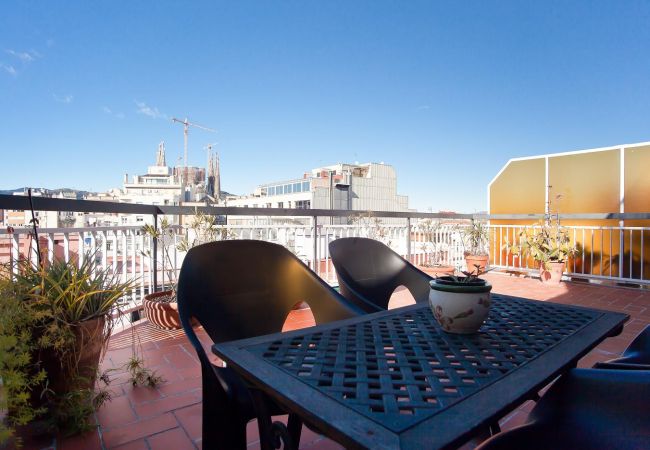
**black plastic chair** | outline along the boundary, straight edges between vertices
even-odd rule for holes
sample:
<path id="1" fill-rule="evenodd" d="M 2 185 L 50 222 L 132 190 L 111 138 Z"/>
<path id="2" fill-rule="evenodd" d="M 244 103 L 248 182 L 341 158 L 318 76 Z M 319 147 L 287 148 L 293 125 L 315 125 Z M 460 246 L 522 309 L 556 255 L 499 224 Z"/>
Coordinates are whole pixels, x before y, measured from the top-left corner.
<path id="1" fill-rule="evenodd" d="M 557 381 L 541 399 L 531 412 L 526 424 L 496 435 L 479 446 L 477 450 L 528 449 L 532 450 L 551 449 L 633 449 L 650 448 L 650 371 L 573 369 Z"/>
<path id="2" fill-rule="evenodd" d="M 235 372 L 228 368 L 218 367 L 211 363 L 192 327 L 192 318 L 196 319 L 215 343 L 280 332 L 288 314 L 296 304 L 306 301 L 310 306 L 316 322 L 320 323 L 352 317 L 363 313 L 329 286 L 283 246 L 261 241 L 234 240 L 209 243 L 195 247 L 188 252 L 181 267 L 177 292 L 179 313 L 184 330 L 198 355 L 202 367 L 203 409 L 203 449 L 246 447 L 246 423 L 256 417 L 253 393 Z M 288 427 L 296 447 L 299 440 L 301 423 L 297 416 L 290 415 Z M 285 413 L 267 399 L 263 406 L 273 415 Z"/>
<path id="3" fill-rule="evenodd" d="M 621 357 L 604 362 L 596 363 L 595 368 L 604 369 L 640 370 L 650 370 L 650 326 L 647 326 L 632 342 L 623 353 Z"/>
<path id="4" fill-rule="evenodd" d="M 366 238 L 353 237 L 337 239 L 329 243 L 329 250 L 339 283 L 341 294 L 349 300 L 367 312 L 375 312 L 387 309 L 390 298 L 396 288 L 402 285 L 408 288 L 417 303 L 427 302 L 430 290 L 429 281 L 434 279 L 418 269 L 381 242 Z"/>

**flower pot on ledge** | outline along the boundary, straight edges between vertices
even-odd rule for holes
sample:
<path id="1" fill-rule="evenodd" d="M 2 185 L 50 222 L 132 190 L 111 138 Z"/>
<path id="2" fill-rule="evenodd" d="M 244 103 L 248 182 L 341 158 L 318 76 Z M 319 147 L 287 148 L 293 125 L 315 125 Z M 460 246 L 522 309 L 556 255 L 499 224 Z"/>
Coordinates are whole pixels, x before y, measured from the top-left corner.
<path id="1" fill-rule="evenodd" d="M 467 272 L 475 272 L 478 265 L 478 273 L 475 275 L 479 275 L 485 273 L 486 267 L 488 263 L 489 257 L 488 255 L 475 255 L 469 254 L 465 255 L 466 267 Z"/>
<path id="2" fill-rule="evenodd" d="M 547 285 L 552 286 L 559 286 L 566 266 L 565 261 L 549 261 L 546 268 L 542 263 L 540 271 L 540 278 L 541 282 Z"/>
<path id="3" fill-rule="evenodd" d="M 167 290 L 146 295 L 143 300 L 143 308 L 145 316 L 155 327 L 166 330 L 176 330 L 182 328 L 178 311 L 178 306 L 175 298 L 171 301 L 168 300 L 175 295 L 172 290 Z"/>

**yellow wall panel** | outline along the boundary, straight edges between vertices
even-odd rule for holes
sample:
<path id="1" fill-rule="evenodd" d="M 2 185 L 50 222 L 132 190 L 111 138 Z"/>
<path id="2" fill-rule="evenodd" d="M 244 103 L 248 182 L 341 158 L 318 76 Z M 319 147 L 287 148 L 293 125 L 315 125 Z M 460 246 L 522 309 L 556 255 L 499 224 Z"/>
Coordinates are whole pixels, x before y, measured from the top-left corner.
<path id="1" fill-rule="evenodd" d="M 650 212 L 650 146 L 644 146 L 640 147 L 625 148 L 625 187 L 624 191 L 625 201 L 625 212 Z"/>
<path id="2" fill-rule="evenodd" d="M 615 213 L 620 211 L 620 150 L 616 148 L 611 150 L 551 155 L 548 162 L 551 208 L 552 213 L 570 214 L 593 213 Z M 572 240 L 581 247 L 581 252 L 569 262 L 567 269 L 572 272 L 614 277 L 650 279 L 650 229 L 637 228 L 620 233 L 618 220 L 563 220 L 561 225 L 569 227 Z M 545 157 L 518 161 L 511 161 L 490 187 L 490 214 L 519 214 L 544 213 L 545 204 Z M 650 212 L 650 145 L 625 148 L 624 153 L 624 212 Z M 492 225 L 508 225 L 512 227 L 492 231 L 491 263 L 501 265 L 518 264 L 503 248 L 504 244 L 512 241 L 520 226 L 532 222 L 515 220 L 492 221 Z M 650 220 L 626 220 L 625 227 L 650 227 Z M 532 266 L 532 261 L 526 261 L 523 265 Z"/>
<path id="3" fill-rule="evenodd" d="M 526 160 L 512 161 L 508 164 L 500 175 L 490 186 L 490 214 L 519 214 L 544 213 L 545 195 L 544 191 L 545 177 L 545 160 L 540 158 Z"/>
<path id="4" fill-rule="evenodd" d="M 552 213 L 578 213 L 619 212 L 620 162 L 620 150 L 613 150 L 549 157 L 549 183 L 552 187 L 550 196 Z M 561 198 L 555 198 L 561 194 Z"/>

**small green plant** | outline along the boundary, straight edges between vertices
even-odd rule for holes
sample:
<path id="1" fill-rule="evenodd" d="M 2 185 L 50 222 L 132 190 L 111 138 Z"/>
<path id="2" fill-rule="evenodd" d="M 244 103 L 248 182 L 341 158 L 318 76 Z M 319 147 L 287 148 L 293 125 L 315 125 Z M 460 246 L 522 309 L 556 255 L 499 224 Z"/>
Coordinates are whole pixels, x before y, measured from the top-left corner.
<path id="1" fill-rule="evenodd" d="M 134 355 L 125 363 L 124 368 L 129 372 L 130 376 L 129 380 L 133 386 L 140 386 L 155 387 L 164 381 L 163 377 L 159 376 L 156 372 L 150 370 L 145 367 L 144 362 L 140 357 Z"/>
<path id="2" fill-rule="evenodd" d="M 418 225 L 418 229 L 422 238 L 421 247 L 425 255 L 425 261 L 419 264 L 420 266 L 427 267 L 435 267 L 443 265 L 445 252 L 443 249 L 442 245 L 439 241 L 439 237 L 442 226 L 439 221 L 435 221 L 431 219 L 427 219 L 421 221 Z"/>
<path id="3" fill-rule="evenodd" d="M 348 224 L 353 225 L 358 225 L 362 230 L 366 232 L 366 237 L 380 241 L 389 247 L 391 246 L 392 242 L 389 235 L 389 230 L 384 226 L 379 218 L 375 216 L 371 210 L 350 215 L 348 218 Z"/>
<path id="4" fill-rule="evenodd" d="M 549 269 L 549 262 L 566 262 L 568 258 L 575 255 L 579 251 L 577 246 L 571 242 L 568 231 L 560 226 L 559 220 L 553 224 L 550 220 L 546 220 L 533 227 L 526 227 L 518 233 L 517 242 L 510 245 L 506 244 L 506 249 L 513 254 L 525 257 L 530 256 L 544 269 Z"/>
<path id="5" fill-rule="evenodd" d="M 196 210 L 189 224 L 184 227 L 184 235 L 177 244 L 176 242 L 179 226 L 173 226 L 166 218 L 162 218 L 158 227 L 148 224 L 142 227 L 141 231 L 146 235 L 156 239 L 161 249 L 166 274 L 170 283 L 171 295 L 155 298 L 159 302 L 172 302 L 176 301 L 177 274 L 173 262 L 172 249 L 185 252 L 198 245 L 215 241 L 235 239 L 237 237 L 234 231 L 226 226 L 218 225 L 216 216 L 212 216 Z M 145 256 L 151 256 L 150 251 L 141 253 Z"/>
<path id="6" fill-rule="evenodd" d="M 37 420 L 44 431 L 57 430 L 65 434 L 74 434 L 89 429 L 92 425 L 88 420 L 96 409 L 111 398 L 106 388 L 109 382 L 108 373 L 98 374 L 97 367 L 108 341 L 124 298 L 132 291 L 135 281 L 121 282 L 117 275 L 96 266 L 94 258 L 86 254 L 83 262 L 55 260 L 40 265 L 24 260 L 19 261 L 13 269 L 5 267 L 0 278 L 0 378 L 3 384 L 0 409 L 7 411 L 6 424 L 0 426 L 0 444 L 12 437 L 15 428 Z"/>
<path id="7" fill-rule="evenodd" d="M 465 255 L 482 256 L 488 255 L 489 229 L 486 223 L 472 218 L 469 226 L 462 228 L 464 251 Z"/>
<path id="8" fill-rule="evenodd" d="M 475 269 L 471 271 L 462 271 L 463 276 L 451 275 L 447 275 L 443 277 L 436 277 L 439 278 L 443 278 L 456 284 L 465 285 L 473 285 L 480 284 L 482 285 L 486 283 L 486 280 L 479 278 L 479 275 L 483 274 L 493 269 L 481 270 L 481 265 L 474 265 Z"/>

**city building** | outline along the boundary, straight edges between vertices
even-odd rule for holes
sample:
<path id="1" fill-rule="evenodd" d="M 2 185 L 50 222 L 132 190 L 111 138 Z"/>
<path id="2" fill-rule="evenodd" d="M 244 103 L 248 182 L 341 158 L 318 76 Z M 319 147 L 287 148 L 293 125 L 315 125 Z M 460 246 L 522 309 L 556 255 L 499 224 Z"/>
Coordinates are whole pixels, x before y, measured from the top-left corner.
<path id="1" fill-rule="evenodd" d="M 123 188 L 115 194 L 117 201 L 125 203 L 157 205 L 179 205 L 198 202 L 203 205 L 207 202 L 215 203 L 213 196 L 219 192 L 218 158 L 211 155 L 208 171 L 201 167 L 171 167 L 166 164 L 164 141 L 158 147 L 155 165 L 148 167 L 146 174 L 134 176 L 130 179 L 125 173 Z M 152 217 L 144 215 L 131 215 L 125 214 L 119 216 L 119 225 L 143 225 L 147 223 L 152 223 Z M 169 220 L 175 220 L 171 215 Z"/>
<path id="2" fill-rule="evenodd" d="M 230 196 L 226 198 L 227 206 L 256 208 L 337 209 L 356 211 L 408 211 L 408 197 L 397 193 L 397 178 L 394 168 L 390 165 L 381 163 L 348 164 L 340 163 L 334 165 L 317 168 L 305 173 L 299 178 L 264 184 L 257 187 L 253 194 L 245 196 Z M 332 223 L 344 223 L 348 218 L 335 218 Z M 240 217 L 236 220 L 247 220 Z"/>

